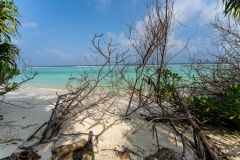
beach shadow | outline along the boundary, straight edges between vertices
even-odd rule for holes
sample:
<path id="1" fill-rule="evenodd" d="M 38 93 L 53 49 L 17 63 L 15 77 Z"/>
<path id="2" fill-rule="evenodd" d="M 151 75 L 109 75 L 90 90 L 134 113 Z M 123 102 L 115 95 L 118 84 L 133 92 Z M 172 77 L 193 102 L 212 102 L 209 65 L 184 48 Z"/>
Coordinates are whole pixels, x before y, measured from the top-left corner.
<path id="1" fill-rule="evenodd" d="M 31 90 L 25 90 L 21 89 L 21 90 L 11 93 L 5 96 L 4 101 L 0 105 L 0 113 L 5 117 L 0 123 L 0 158 L 8 156 L 13 152 L 20 146 L 24 144 L 25 140 L 40 126 L 45 122 L 48 121 L 49 117 L 51 113 L 51 103 L 56 103 L 56 95 L 54 91 L 48 91 L 44 92 L 44 90 L 38 91 L 37 89 Z"/>
<path id="2" fill-rule="evenodd" d="M 147 156 L 154 153 L 158 150 L 156 138 L 153 135 L 152 129 L 152 125 L 149 125 L 147 121 L 138 115 L 140 114 L 135 114 L 129 119 L 123 119 L 122 114 L 123 116 L 126 111 L 128 99 L 125 97 L 121 97 L 116 101 L 115 100 L 114 105 L 111 109 L 112 111 L 107 109 L 106 105 L 92 110 L 88 110 L 86 114 L 79 116 L 76 120 L 76 118 L 64 123 L 60 132 L 60 136 L 55 145 L 56 147 L 73 143 L 71 142 L 77 141 L 83 138 L 87 139 L 89 131 L 93 131 L 95 138 L 95 143 L 96 159 L 118 159 L 116 152 L 117 150 L 122 151 L 127 148 L 141 156 L 133 155 L 135 159 L 143 159 L 143 157 Z M 156 128 L 160 147 L 166 147 L 174 150 L 181 154 L 182 151 L 182 143 L 171 133 L 174 133 L 170 126 L 166 124 L 156 124 Z M 102 109 L 106 106 L 106 110 Z"/>

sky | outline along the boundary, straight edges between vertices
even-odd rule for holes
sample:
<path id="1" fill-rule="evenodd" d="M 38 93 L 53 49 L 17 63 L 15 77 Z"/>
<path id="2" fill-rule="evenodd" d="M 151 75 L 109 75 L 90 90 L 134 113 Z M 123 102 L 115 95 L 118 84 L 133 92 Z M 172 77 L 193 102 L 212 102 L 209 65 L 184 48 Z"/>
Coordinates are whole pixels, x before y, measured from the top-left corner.
<path id="1" fill-rule="evenodd" d="M 146 17 L 146 4 L 149 0 L 64 0 L 15 0 L 16 5 L 21 15 L 20 19 L 22 26 L 20 30 L 20 36 L 12 41 L 21 49 L 21 58 L 27 65 L 36 66 L 83 65 L 94 63 L 90 59 L 96 55 L 91 50 L 91 39 L 95 33 L 100 33 L 109 38 L 113 38 L 115 42 L 119 42 L 121 47 L 127 48 L 129 44 L 127 39 L 128 31 L 128 24 L 137 25 L 142 23 Z M 218 3 L 218 0 L 176 0 L 174 6 L 175 19 L 179 22 L 171 38 L 172 43 L 177 44 L 181 48 L 189 39 L 189 50 L 195 53 L 199 52 L 199 48 L 207 45 L 207 40 L 211 31 L 209 27 L 209 22 L 216 13 L 222 13 L 222 5 Z M 187 62 L 187 53 L 182 53 L 174 58 L 173 63 Z"/>

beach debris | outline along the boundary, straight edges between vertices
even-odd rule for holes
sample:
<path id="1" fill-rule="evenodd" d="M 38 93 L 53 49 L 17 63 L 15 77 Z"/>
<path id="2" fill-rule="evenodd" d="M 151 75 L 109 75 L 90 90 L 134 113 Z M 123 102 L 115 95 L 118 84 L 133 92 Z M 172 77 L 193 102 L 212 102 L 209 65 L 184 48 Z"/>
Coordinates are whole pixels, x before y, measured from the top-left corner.
<path id="1" fill-rule="evenodd" d="M 65 94 L 61 95 L 58 95 L 58 98 L 56 104 L 55 103 L 50 117 L 48 121 L 41 125 L 27 140 L 29 141 L 36 137 L 35 135 L 43 128 L 43 132 L 41 133 L 39 142 L 36 143 L 41 144 L 42 144 L 49 141 L 50 140 L 58 135 L 61 128 L 64 123 L 71 119 L 74 119 L 80 115 L 81 115 L 86 111 L 91 109 L 96 108 L 103 104 L 112 99 L 112 97 L 110 97 L 104 94 L 102 94 L 98 96 L 93 96 L 96 86 L 92 87 L 87 81 L 83 81 L 84 84 L 79 87 L 75 89 L 69 90 L 69 92 Z"/>
<path id="2" fill-rule="evenodd" d="M 198 124 L 195 117 L 193 116 L 189 110 L 189 107 L 182 96 L 177 92 L 176 92 L 175 96 L 177 104 L 181 106 L 182 106 L 184 112 L 188 120 L 189 125 L 192 127 L 192 131 L 194 139 L 194 140 L 195 141 L 190 143 L 195 144 L 191 146 L 197 151 L 195 151 L 199 158 L 204 159 L 204 158 L 216 160 L 225 159 L 229 159 L 225 156 L 227 155 L 215 144 L 207 134 L 203 132 L 203 131 Z"/>
<path id="3" fill-rule="evenodd" d="M 18 142 L 23 140 L 24 139 L 14 138 L 14 139 L 4 140 L 0 139 L 0 144 L 9 143 L 13 144 L 17 144 L 17 140 Z"/>
<path id="4" fill-rule="evenodd" d="M 84 139 L 82 139 L 78 141 L 71 144 L 58 147 L 52 150 L 52 155 L 53 153 L 52 159 L 55 160 L 76 160 L 74 159 L 83 160 L 92 160 L 94 159 L 93 142 L 93 138 L 92 140 L 93 134 L 92 130 L 91 132 L 90 130 L 88 140 Z"/>
<path id="5" fill-rule="evenodd" d="M 130 152 L 123 150 L 125 151 L 116 151 L 118 150 L 114 151 L 116 156 L 120 158 L 122 160 L 132 160 L 131 155 L 130 157 Z"/>
<path id="6" fill-rule="evenodd" d="M 32 124 L 28 125 L 21 128 L 24 129 L 34 126 L 39 125 L 37 124 Z M 24 116 L 23 120 L 25 118 Z"/>
<path id="7" fill-rule="evenodd" d="M 141 156 L 135 152 L 131 150 L 128 148 L 124 147 L 123 151 L 117 150 L 116 148 L 112 149 L 102 149 L 102 151 L 110 150 L 114 152 L 117 157 L 121 159 L 119 160 L 132 160 L 131 155 L 132 154 L 139 157 L 143 157 Z"/>
<path id="8" fill-rule="evenodd" d="M 169 148 L 164 147 L 162 148 L 155 153 L 146 157 L 145 156 L 145 160 L 183 160 L 183 159 L 180 154 L 175 151 L 174 150 Z"/>
<path id="9" fill-rule="evenodd" d="M 42 157 L 36 153 L 32 147 L 24 147 L 24 146 L 20 148 L 22 151 L 18 153 L 14 153 L 10 156 L 2 159 L 0 160 L 38 160 Z"/>

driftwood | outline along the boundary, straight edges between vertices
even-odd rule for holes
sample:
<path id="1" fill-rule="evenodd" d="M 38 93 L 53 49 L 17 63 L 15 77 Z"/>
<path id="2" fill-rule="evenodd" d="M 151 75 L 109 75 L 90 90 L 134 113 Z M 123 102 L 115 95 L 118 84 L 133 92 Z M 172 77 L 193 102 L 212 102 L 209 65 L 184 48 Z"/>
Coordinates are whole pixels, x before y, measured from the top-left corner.
<path id="1" fill-rule="evenodd" d="M 204 156 L 214 160 L 218 160 L 226 158 L 225 157 L 223 153 L 222 153 L 218 147 L 211 142 L 209 137 L 202 132 L 202 131 L 194 119 L 192 118 L 193 116 L 190 112 L 188 106 L 183 99 L 183 97 L 178 93 L 177 92 L 175 96 L 176 98 L 176 102 L 178 102 L 180 106 L 182 106 L 185 113 L 188 119 L 187 119 L 193 130 L 194 137 L 195 141 L 195 147 L 199 149 L 199 151 L 200 157 L 204 158 Z"/>
<path id="2" fill-rule="evenodd" d="M 60 157 L 64 157 L 69 156 L 70 153 L 71 155 L 72 156 L 71 152 L 72 154 L 72 150 L 73 151 L 79 148 L 83 148 L 87 143 L 87 140 L 83 139 L 81 139 L 81 140 L 68 145 L 61 146 L 52 150 L 53 158 L 54 159 L 59 159 Z"/>
<path id="3" fill-rule="evenodd" d="M 183 159 L 180 154 L 171 149 L 167 148 L 166 149 L 165 147 L 161 149 L 154 154 L 150 155 L 146 157 L 145 156 L 145 160 L 156 160 L 154 159 L 161 160 L 183 160 Z"/>
<path id="4" fill-rule="evenodd" d="M 124 151 L 126 150 L 122 151 L 116 151 L 118 150 L 114 151 L 116 156 L 120 158 L 122 160 L 132 160 L 131 155 L 130 157 L 130 152 Z"/>
<path id="5" fill-rule="evenodd" d="M 66 122 L 71 119 L 74 119 L 81 115 L 86 111 L 90 109 L 96 108 L 100 105 L 105 103 L 111 99 L 111 97 L 104 94 L 98 96 L 93 96 L 94 92 L 96 89 L 100 80 L 99 79 L 95 81 L 88 80 L 88 76 L 84 77 L 84 76 L 78 80 L 82 82 L 79 87 L 75 88 L 68 88 L 68 93 L 62 95 L 58 95 L 58 98 L 56 104 L 55 104 L 50 117 L 49 120 L 39 127 L 28 139 L 28 141 L 32 140 L 35 136 L 38 133 L 43 130 L 40 137 L 38 144 L 40 144 L 48 142 L 54 137 L 56 137 L 61 129 L 62 125 Z"/>
<path id="6" fill-rule="evenodd" d="M 38 160 L 42 157 L 40 156 L 36 153 L 32 147 L 21 147 L 21 150 L 24 150 L 18 153 L 14 153 L 10 156 L 2 159 L 0 160 Z"/>
<path id="7" fill-rule="evenodd" d="M 110 150 L 114 152 L 117 157 L 122 160 L 132 160 L 131 155 L 132 154 L 139 157 L 143 157 L 141 156 L 135 152 L 127 148 L 124 148 L 123 151 L 122 151 L 115 149 L 102 149 L 102 151 Z"/>
<path id="8" fill-rule="evenodd" d="M 55 160 L 73 160 L 77 159 L 82 160 L 90 160 L 94 159 L 93 144 L 92 139 L 93 133 L 90 131 L 88 140 L 82 139 L 78 141 L 68 145 L 61 146 L 52 150 L 52 155 L 53 153 L 52 159 Z"/>

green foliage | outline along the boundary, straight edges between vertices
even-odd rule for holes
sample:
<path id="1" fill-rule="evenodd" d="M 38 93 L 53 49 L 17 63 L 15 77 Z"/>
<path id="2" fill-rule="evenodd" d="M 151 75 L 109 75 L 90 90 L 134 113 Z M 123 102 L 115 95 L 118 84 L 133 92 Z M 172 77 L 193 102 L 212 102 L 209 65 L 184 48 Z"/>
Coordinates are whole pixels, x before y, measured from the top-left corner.
<path id="1" fill-rule="evenodd" d="M 174 92 L 175 92 L 177 85 L 182 78 L 182 77 L 177 74 L 178 73 L 174 73 L 169 69 L 165 69 L 162 74 L 162 77 L 160 83 L 160 87 L 161 87 L 160 91 L 160 95 L 166 99 L 167 100 L 168 100 L 172 98 Z"/>
<path id="2" fill-rule="evenodd" d="M 14 5 L 14 1 L 10 0 L 0 0 L 0 26 L 1 42 L 6 41 L 4 40 L 11 42 L 11 36 L 16 36 L 18 33 L 18 28 L 20 24 L 18 20 L 16 19 L 19 17 L 19 13 L 16 6 Z"/>
<path id="3" fill-rule="evenodd" d="M 176 73 L 174 73 L 169 69 L 164 69 L 160 74 L 160 75 L 158 74 L 157 73 L 155 77 L 149 77 L 147 78 L 148 84 L 149 84 L 151 88 L 153 88 L 155 93 L 160 97 L 165 100 L 168 101 L 172 98 L 173 98 L 173 93 L 175 92 L 177 85 L 181 80 L 183 78 Z"/>
<path id="4" fill-rule="evenodd" d="M 19 54 L 19 49 L 14 45 L 7 43 L 2 43 L 4 44 L 0 44 L 0 69 L 0 84 L 8 86 L 9 82 L 15 75 L 19 74 L 19 69 L 17 67 L 15 62 L 18 54 Z"/>
<path id="5" fill-rule="evenodd" d="M 232 84 L 226 92 L 221 98 L 217 97 L 204 96 L 200 97 L 194 97 L 192 101 L 197 116 L 202 123 L 222 124 L 229 128 L 232 127 L 239 130 L 240 128 L 240 84 Z"/>
<path id="6" fill-rule="evenodd" d="M 19 22 L 17 19 L 19 16 L 18 10 L 14 4 L 14 1 L 8 0 L 0 0 L 0 96 L 1 96 L 17 87 L 16 83 L 11 83 L 10 80 L 15 76 L 19 74 L 19 71 L 17 67 L 16 61 L 19 55 L 19 50 L 15 45 L 11 43 L 11 37 L 13 37 L 17 36 L 18 32 Z"/>
<path id="7" fill-rule="evenodd" d="M 235 18 L 239 19 L 240 17 L 240 1 L 238 0 L 223 0 L 224 8 L 225 15 L 226 14 L 230 14 L 234 16 Z"/>

